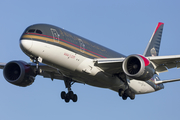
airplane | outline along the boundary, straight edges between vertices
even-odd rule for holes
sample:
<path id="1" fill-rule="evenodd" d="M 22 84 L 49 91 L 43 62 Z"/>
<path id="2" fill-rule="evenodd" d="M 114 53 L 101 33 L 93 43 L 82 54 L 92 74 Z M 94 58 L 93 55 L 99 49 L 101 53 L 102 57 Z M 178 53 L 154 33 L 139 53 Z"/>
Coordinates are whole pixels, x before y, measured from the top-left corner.
<path id="1" fill-rule="evenodd" d="M 73 102 L 77 102 L 78 98 L 71 88 L 74 83 L 86 84 L 97 87 L 110 89 L 118 93 L 119 96 L 125 101 L 128 97 L 132 100 L 135 100 L 135 95 L 149 93 L 157 91 L 163 89 L 164 87 L 163 83 L 173 82 L 180 81 L 180 79 L 160 80 L 159 75 L 160 73 L 169 71 L 167 70 L 175 67 L 180 68 L 180 55 L 162 56 L 158 56 L 160 48 L 161 38 L 163 30 L 164 23 L 159 22 L 155 29 L 143 54 L 134 54 L 126 56 L 82 37 L 55 26 L 47 24 L 35 24 L 27 27 L 20 38 L 20 47 L 23 52 L 29 57 L 31 61 L 30 63 L 20 60 L 14 60 L 7 63 L 0 63 L 0 69 L 3 69 L 3 74 L 5 79 L 10 83 L 18 86 L 25 87 L 31 85 L 34 81 L 36 76 L 39 75 L 52 80 L 56 79 L 63 80 L 68 92 L 62 91 L 60 95 L 63 100 L 68 103 L 71 99 Z"/>

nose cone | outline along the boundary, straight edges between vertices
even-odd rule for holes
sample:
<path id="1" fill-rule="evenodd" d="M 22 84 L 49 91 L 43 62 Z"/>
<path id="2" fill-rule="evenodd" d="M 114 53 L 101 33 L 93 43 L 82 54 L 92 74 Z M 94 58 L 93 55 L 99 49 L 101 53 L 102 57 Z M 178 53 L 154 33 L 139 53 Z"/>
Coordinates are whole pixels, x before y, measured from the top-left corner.
<path id="1" fill-rule="evenodd" d="M 26 51 L 30 51 L 31 48 L 33 44 L 32 40 L 21 39 L 20 41 L 20 45 L 21 49 L 25 52 Z"/>

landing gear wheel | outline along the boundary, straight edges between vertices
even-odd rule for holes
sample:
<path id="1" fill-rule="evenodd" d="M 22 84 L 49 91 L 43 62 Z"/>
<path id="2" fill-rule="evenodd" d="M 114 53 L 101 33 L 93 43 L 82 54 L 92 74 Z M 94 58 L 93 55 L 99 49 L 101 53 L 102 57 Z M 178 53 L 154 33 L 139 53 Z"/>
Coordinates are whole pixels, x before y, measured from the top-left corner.
<path id="1" fill-rule="evenodd" d="M 76 94 L 74 94 L 72 100 L 73 102 L 77 102 L 77 98 L 78 99 Z"/>
<path id="2" fill-rule="evenodd" d="M 66 94 L 65 91 L 62 91 L 61 94 L 61 98 L 64 99 L 66 98 Z"/>
<path id="3" fill-rule="evenodd" d="M 131 96 L 131 91 L 128 89 L 124 91 L 124 94 L 126 94 L 126 96 Z"/>
<path id="4" fill-rule="evenodd" d="M 130 99 L 133 100 L 135 99 L 135 94 L 131 92 Z"/>
<path id="5" fill-rule="evenodd" d="M 70 91 L 66 94 L 65 90 L 64 92 L 63 90 L 61 93 L 61 98 L 65 100 L 66 104 L 67 103 L 71 100 L 74 102 L 77 102 L 78 97 L 77 96 L 77 95 L 72 92 L 74 91 Z"/>
<path id="6" fill-rule="evenodd" d="M 68 103 L 70 100 L 69 96 L 67 95 L 65 98 L 65 102 Z"/>
<path id="7" fill-rule="evenodd" d="M 61 98 L 65 100 L 66 103 L 70 101 L 71 99 L 73 102 L 77 102 L 77 95 L 73 93 L 72 88 L 71 90 L 71 86 L 76 82 L 74 81 L 70 78 L 63 76 L 63 81 L 64 79 L 65 86 L 68 90 L 68 93 L 64 92 L 65 91 L 61 92 Z"/>
<path id="8" fill-rule="evenodd" d="M 124 90 L 123 89 L 119 89 L 119 91 L 118 92 L 120 97 L 122 97 L 124 93 Z"/>
<path id="9" fill-rule="evenodd" d="M 124 91 L 124 93 L 123 97 L 124 95 L 128 97 L 132 100 L 136 99 L 135 98 L 135 94 L 129 89 L 128 89 Z"/>
<path id="10" fill-rule="evenodd" d="M 123 100 L 126 100 L 127 98 L 128 97 L 124 94 L 122 97 Z"/>
<path id="11" fill-rule="evenodd" d="M 70 91 L 67 93 L 70 99 L 72 99 L 74 94 L 73 91 Z"/>

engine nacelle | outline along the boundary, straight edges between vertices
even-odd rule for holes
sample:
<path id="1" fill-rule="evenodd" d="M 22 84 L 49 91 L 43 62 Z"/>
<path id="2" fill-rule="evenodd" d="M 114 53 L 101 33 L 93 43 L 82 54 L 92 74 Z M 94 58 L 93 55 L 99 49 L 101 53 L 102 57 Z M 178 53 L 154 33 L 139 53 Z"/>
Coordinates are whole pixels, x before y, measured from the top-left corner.
<path id="1" fill-rule="evenodd" d="M 26 62 L 22 61 L 12 61 L 8 63 L 7 63 L 3 70 L 4 77 L 9 83 L 19 86 L 25 87 L 30 85 L 34 82 L 35 78 L 35 76 L 36 76 L 34 72 L 31 68 Z"/>
<path id="2" fill-rule="evenodd" d="M 129 56 L 123 61 L 123 65 L 122 65 L 124 73 L 129 77 L 135 79 L 144 81 L 148 80 L 153 77 L 153 76 L 155 73 L 155 71 L 152 65 L 148 59 L 143 56 L 139 55 L 131 55 Z"/>

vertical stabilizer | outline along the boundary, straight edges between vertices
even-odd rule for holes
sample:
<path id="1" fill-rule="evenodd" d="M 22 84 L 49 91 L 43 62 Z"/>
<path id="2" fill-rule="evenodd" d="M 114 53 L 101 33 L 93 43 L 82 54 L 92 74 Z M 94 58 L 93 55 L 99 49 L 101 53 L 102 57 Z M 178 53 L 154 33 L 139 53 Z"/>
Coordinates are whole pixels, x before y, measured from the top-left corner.
<path id="1" fill-rule="evenodd" d="M 158 56 L 159 53 L 161 40 L 162 34 L 164 23 L 160 22 L 159 22 L 151 37 L 151 38 L 145 50 L 143 55 L 147 57 L 148 56 Z"/>

